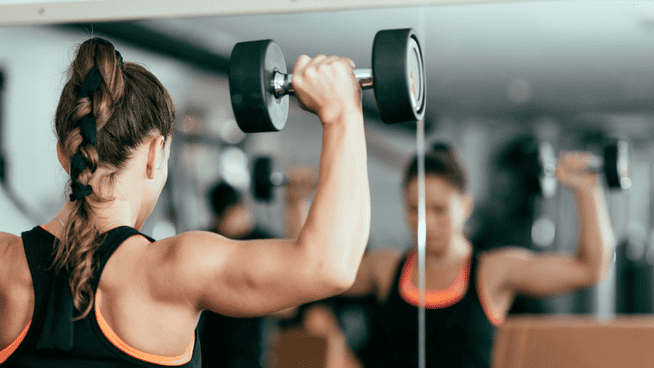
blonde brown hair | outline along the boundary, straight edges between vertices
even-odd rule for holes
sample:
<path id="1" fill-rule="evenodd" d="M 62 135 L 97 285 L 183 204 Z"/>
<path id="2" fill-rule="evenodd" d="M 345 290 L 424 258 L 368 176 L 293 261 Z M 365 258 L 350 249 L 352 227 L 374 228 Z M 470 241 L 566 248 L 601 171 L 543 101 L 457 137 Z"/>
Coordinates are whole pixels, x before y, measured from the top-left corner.
<path id="1" fill-rule="evenodd" d="M 142 66 L 128 62 L 123 63 L 121 56 L 108 41 L 98 38 L 92 38 L 82 43 L 77 50 L 75 59 L 69 69 L 68 80 L 63 89 L 55 115 L 55 129 L 63 155 L 71 162 L 76 154 L 81 154 L 86 164 L 71 182 L 86 186 L 93 182 L 95 187 L 89 195 L 71 196 L 72 211 L 66 223 L 63 236 L 55 245 L 53 268 L 58 272 L 68 272 L 75 307 L 79 314 L 74 320 L 85 318 L 92 309 L 94 297 L 91 281 L 96 264 L 95 253 L 104 240 L 94 208 L 99 204 L 112 201 L 113 197 L 102 193 L 110 193 L 116 177 L 132 156 L 135 149 L 150 137 L 160 134 L 167 139 L 172 136 L 174 127 L 174 109 L 171 97 L 156 77 Z M 80 126 L 82 119 L 90 113 L 95 119 L 97 142 L 93 144 L 83 137 Z M 95 66 L 102 80 L 97 89 L 88 97 L 80 91 L 87 77 Z"/>
<path id="2" fill-rule="evenodd" d="M 466 192 L 467 186 L 467 178 L 456 152 L 449 144 L 442 142 L 438 142 L 433 145 L 431 151 L 425 153 L 425 176 L 433 175 L 446 180 L 455 187 L 458 191 L 462 193 Z M 411 181 L 417 178 L 418 174 L 418 159 L 415 155 L 409 162 L 405 168 L 403 184 L 405 190 Z"/>

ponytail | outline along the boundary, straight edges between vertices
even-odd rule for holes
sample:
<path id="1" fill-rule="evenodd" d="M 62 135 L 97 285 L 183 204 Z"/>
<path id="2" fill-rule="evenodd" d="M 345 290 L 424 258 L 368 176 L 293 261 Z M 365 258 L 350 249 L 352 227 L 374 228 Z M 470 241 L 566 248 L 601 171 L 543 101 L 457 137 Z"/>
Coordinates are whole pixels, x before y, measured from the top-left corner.
<path id="1" fill-rule="evenodd" d="M 98 130 L 106 123 L 108 115 L 104 110 L 109 109 L 116 103 L 116 96 L 111 93 L 108 86 L 115 86 L 120 79 L 115 72 L 122 68 L 122 58 L 110 42 L 95 37 L 82 45 L 72 68 L 73 74 L 67 87 L 72 86 L 76 93 L 73 109 L 67 120 L 72 128 L 62 146 L 67 157 L 73 156 L 70 161 L 71 191 L 69 198 L 72 205 L 72 210 L 66 223 L 62 239 L 56 243 L 53 266 L 58 273 L 64 271 L 70 273 L 69 282 L 73 295 L 73 302 L 76 309 L 81 314 L 73 320 L 85 318 L 92 308 L 94 296 L 90 281 L 93 276 L 95 252 L 104 239 L 96 223 L 93 203 L 105 202 L 98 192 L 94 192 L 91 182 L 99 165 L 99 158 L 96 148 Z M 60 102 L 57 115 L 62 114 Z"/>
<path id="2" fill-rule="evenodd" d="M 174 109 L 170 97 L 165 89 L 155 77 L 141 66 L 131 63 L 124 63 L 121 55 L 110 42 L 100 38 L 92 38 L 81 44 L 69 71 L 69 79 L 62 92 L 55 117 L 55 127 L 62 152 L 70 164 L 70 193 L 69 198 L 72 210 L 65 223 L 63 236 L 55 244 L 53 265 L 54 271 L 68 273 L 75 308 L 79 314 L 73 320 L 84 319 L 93 308 L 94 294 L 91 282 L 96 265 L 95 253 L 106 238 L 101 232 L 95 208 L 99 204 L 115 200 L 110 194 L 116 176 L 131 156 L 134 149 L 155 133 L 160 134 L 167 138 L 172 135 L 174 120 Z"/>

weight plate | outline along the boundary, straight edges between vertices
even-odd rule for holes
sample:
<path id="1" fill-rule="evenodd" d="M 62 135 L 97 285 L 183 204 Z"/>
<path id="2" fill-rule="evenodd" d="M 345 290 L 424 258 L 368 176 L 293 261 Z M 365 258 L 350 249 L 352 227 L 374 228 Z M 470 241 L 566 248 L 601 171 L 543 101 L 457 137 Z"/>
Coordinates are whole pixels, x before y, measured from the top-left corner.
<path id="1" fill-rule="evenodd" d="M 539 158 L 539 193 L 545 198 L 552 198 L 556 193 L 557 186 L 556 171 L 557 158 L 552 144 L 548 142 L 544 142 L 539 145 L 538 154 Z"/>
<path id="2" fill-rule="evenodd" d="M 373 45 L 372 63 L 374 90 L 377 103 L 381 118 L 387 124 L 419 120 L 423 118 L 425 110 L 426 94 L 426 78 L 422 54 L 418 39 L 413 29 L 397 29 L 395 30 L 382 30 L 376 34 Z"/>
<path id="3" fill-rule="evenodd" d="M 272 81 L 274 72 L 286 73 L 287 69 L 283 55 L 278 45 L 273 40 L 263 40 L 235 44 L 230 57 L 229 83 L 231 100 L 235 118 L 241 130 L 247 133 L 279 131 L 285 126 L 288 114 L 289 98 L 285 96 L 279 99 L 274 96 Z"/>
<path id="4" fill-rule="evenodd" d="M 407 78 L 413 110 L 415 115 L 420 113 L 424 107 L 424 101 L 425 93 L 424 89 L 425 85 L 425 80 L 424 63 L 423 63 L 421 51 L 416 39 L 412 37 L 409 40 L 407 55 Z"/>

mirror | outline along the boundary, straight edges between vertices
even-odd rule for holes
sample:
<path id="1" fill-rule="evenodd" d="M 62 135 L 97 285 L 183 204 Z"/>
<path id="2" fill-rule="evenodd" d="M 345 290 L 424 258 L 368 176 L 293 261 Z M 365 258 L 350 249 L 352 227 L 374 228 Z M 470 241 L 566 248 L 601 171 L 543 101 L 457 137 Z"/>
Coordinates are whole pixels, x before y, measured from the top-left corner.
<path id="1" fill-rule="evenodd" d="M 227 73 L 230 52 L 236 42 L 272 38 L 281 46 L 289 70 L 299 55 L 336 54 L 351 57 L 359 67 L 370 67 L 372 40 L 379 29 L 413 27 L 420 33 L 428 81 L 425 141 L 428 150 L 434 142 L 445 141 L 455 147 L 466 173 L 475 206 L 467 230 L 473 240 L 486 243 L 484 250 L 500 245 L 517 245 L 538 253 L 551 252 L 574 253 L 579 231 L 575 197 L 562 187 L 549 199 L 523 193 L 523 173 L 507 159 L 507 152 L 527 136 L 534 143 L 550 142 L 556 150 L 587 150 L 601 156 L 606 139 L 620 137 L 630 141 L 632 187 L 626 192 L 604 191 L 617 246 L 615 264 L 605 281 L 585 291 L 572 292 L 548 299 L 516 299 L 508 318 L 530 312 L 549 314 L 588 314 L 610 319 L 623 314 L 652 314 L 654 310 L 651 181 L 654 128 L 652 115 L 654 96 L 654 9 L 645 2 L 621 3 L 560 1 L 479 3 L 462 1 L 424 6 L 337 11 L 325 5 L 327 12 L 292 2 L 271 2 L 248 9 L 219 10 L 224 2 L 212 2 L 202 13 L 193 1 L 185 15 L 164 8 L 130 16 L 156 19 L 120 21 L 117 12 L 111 22 L 90 24 L 69 23 L 38 26 L 7 25 L 0 28 L 0 67 L 5 77 L 0 137 L 7 164 L 7 182 L 27 208 L 39 208 L 48 217 L 63 201 L 60 190 L 68 178 L 62 170 L 56 170 L 55 141 L 49 129 L 74 44 L 92 35 L 107 35 L 127 60 L 143 62 L 168 87 L 176 103 L 178 118 L 169 182 L 145 230 L 157 238 L 189 229 L 208 228 L 213 214 L 206 196 L 215 182 L 223 179 L 249 195 L 252 159 L 261 155 L 274 155 L 276 172 L 295 166 L 318 164 L 320 141 L 319 121 L 292 102 L 285 131 L 243 136 L 235 127 L 229 99 Z M 404 253 L 416 242 L 405 220 L 405 201 L 402 183 L 405 166 L 416 150 L 415 124 L 384 125 L 380 120 L 372 91 L 364 91 L 372 212 L 370 251 L 388 248 Z M 368 300 L 358 303 L 333 301 L 341 327 L 353 352 L 361 352 L 372 337 L 373 308 Z M 255 220 L 279 236 L 285 235 L 283 189 L 278 188 L 274 203 L 253 203 Z M 0 215 L 2 230 L 18 233 L 34 222 L 32 218 L 16 219 Z M 45 16 L 55 17 L 59 5 L 9 2 L 6 6 L 45 7 Z M 14 206 L 6 195 L 0 197 L 2 208 Z M 272 12 L 274 6 L 277 14 L 230 15 L 235 13 Z M 0 16 L 0 21 L 8 25 L 12 20 Z"/>

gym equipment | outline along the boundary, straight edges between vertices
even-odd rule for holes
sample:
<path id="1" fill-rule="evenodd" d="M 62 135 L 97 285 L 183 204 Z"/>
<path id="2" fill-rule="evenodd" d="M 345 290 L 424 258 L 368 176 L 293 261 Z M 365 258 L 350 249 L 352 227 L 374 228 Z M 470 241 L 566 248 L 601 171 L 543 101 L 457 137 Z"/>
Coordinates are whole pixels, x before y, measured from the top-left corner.
<path id="1" fill-rule="evenodd" d="M 273 40 L 265 40 L 237 43 L 233 49 L 230 58 L 229 86 L 232 105 L 236 120 L 241 130 L 247 133 L 280 131 L 285 126 L 288 115 L 289 95 L 295 93 L 291 82 L 293 74 L 287 74 L 286 64 L 281 50 Z M 381 118 L 386 124 L 420 120 L 424 116 L 425 108 L 426 77 L 420 44 L 414 29 L 380 30 L 374 38 L 372 56 L 372 69 L 355 69 L 354 73 L 362 89 L 374 89 L 375 95 Z"/>
<path id="2" fill-rule="evenodd" d="M 623 140 L 619 140 L 605 147 L 603 159 L 599 157 L 594 157 L 594 162 L 591 167 L 596 172 L 604 172 L 608 186 L 613 189 L 623 190 L 631 188 L 631 172 L 629 154 L 629 146 L 627 142 Z"/>
<path id="3" fill-rule="evenodd" d="M 293 177 L 292 173 L 290 178 L 287 180 L 282 172 L 275 170 L 274 159 L 270 156 L 258 156 L 253 162 L 251 175 L 252 181 L 252 192 L 255 200 L 263 202 L 270 202 L 274 200 L 275 194 L 274 192 L 275 188 L 290 185 L 294 185 L 294 191 L 301 188 L 310 191 L 314 191 L 317 184 L 314 180 L 307 177 Z"/>
<path id="4" fill-rule="evenodd" d="M 589 172 L 603 173 L 609 188 L 615 190 L 625 190 L 631 188 L 629 149 L 629 144 L 624 140 L 618 140 L 605 146 L 603 156 L 594 156 L 588 168 Z M 549 142 L 544 142 L 539 146 L 537 167 L 538 181 L 540 184 L 540 192 L 544 197 L 549 198 L 554 195 L 555 189 L 552 191 L 552 183 L 556 183 L 556 169 L 557 159 L 554 153 L 552 146 Z"/>
<path id="5" fill-rule="evenodd" d="M 273 159 L 269 156 L 262 156 L 254 159 L 252 171 L 253 193 L 255 199 L 264 202 L 269 202 L 273 200 L 274 196 L 274 189 L 285 184 L 285 181 L 282 173 L 278 172 L 273 172 Z"/>

